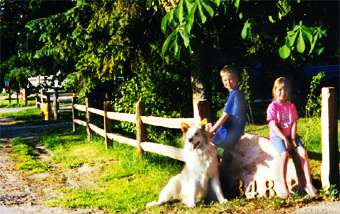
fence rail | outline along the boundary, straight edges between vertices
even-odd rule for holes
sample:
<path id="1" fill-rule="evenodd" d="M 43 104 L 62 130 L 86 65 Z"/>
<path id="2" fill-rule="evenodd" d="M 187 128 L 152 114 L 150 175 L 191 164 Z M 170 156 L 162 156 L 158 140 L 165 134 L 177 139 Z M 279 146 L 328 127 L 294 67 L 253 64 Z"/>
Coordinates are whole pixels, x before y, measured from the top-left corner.
<path id="1" fill-rule="evenodd" d="M 91 139 L 92 131 L 105 138 L 105 142 L 108 148 L 111 144 L 108 140 L 126 144 L 137 148 L 140 154 L 144 152 L 150 152 L 165 156 L 182 161 L 184 160 L 183 151 L 181 148 L 146 141 L 146 132 L 145 125 L 149 125 L 174 129 L 180 129 L 181 122 L 185 122 L 190 124 L 194 124 L 194 118 L 166 118 L 151 116 L 141 116 L 142 109 L 137 107 L 136 110 L 136 114 L 124 113 L 107 111 L 108 102 L 104 102 L 104 110 L 93 108 L 88 106 L 88 100 L 86 97 L 85 101 L 86 105 L 72 104 L 73 129 L 75 132 L 75 124 L 83 126 L 87 129 L 88 138 Z M 109 120 L 112 120 L 135 123 L 136 125 L 136 139 L 132 139 L 109 131 L 110 129 Z M 91 123 L 91 114 L 95 114 L 103 117 L 104 124 L 104 128 L 101 128 Z M 75 118 L 75 111 L 85 112 L 85 121 Z M 140 100 L 136 105 L 140 107 Z"/>

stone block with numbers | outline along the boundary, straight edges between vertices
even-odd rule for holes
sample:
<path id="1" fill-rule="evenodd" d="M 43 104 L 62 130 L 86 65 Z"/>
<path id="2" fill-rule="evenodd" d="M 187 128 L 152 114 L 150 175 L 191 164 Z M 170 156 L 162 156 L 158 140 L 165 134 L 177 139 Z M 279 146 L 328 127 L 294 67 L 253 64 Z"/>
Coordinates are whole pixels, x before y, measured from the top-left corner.
<path id="1" fill-rule="evenodd" d="M 228 158 L 224 162 L 222 171 L 221 180 L 222 184 L 227 184 L 229 190 L 235 191 L 239 195 L 247 197 L 245 198 L 266 197 L 276 196 L 277 188 L 279 187 L 278 176 L 276 172 L 278 166 L 277 162 L 279 155 L 270 143 L 268 138 L 258 136 L 249 134 L 245 134 L 232 150 L 228 152 L 224 158 Z M 288 161 L 286 179 L 289 191 L 294 192 L 298 190 L 301 183 L 298 179 L 297 174 L 297 169 L 290 154 Z"/>

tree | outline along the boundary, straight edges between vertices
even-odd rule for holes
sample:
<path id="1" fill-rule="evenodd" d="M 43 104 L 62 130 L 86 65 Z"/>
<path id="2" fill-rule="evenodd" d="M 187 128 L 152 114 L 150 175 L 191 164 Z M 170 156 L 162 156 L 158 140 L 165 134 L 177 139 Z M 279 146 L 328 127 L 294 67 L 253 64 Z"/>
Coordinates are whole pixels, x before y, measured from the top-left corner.
<path id="1" fill-rule="evenodd" d="M 37 19 L 57 13 L 70 6 L 71 1 L 64 1 L 62 5 L 58 0 L 54 1 L 32 0 L 22 1 L 0 0 L 0 19 L 1 41 L 1 53 L 0 57 L 1 61 L 0 69 L 0 88 L 1 88 L 5 75 L 9 78 L 15 78 L 19 81 L 25 81 L 20 84 L 22 85 L 26 85 L 28 76 L 37 73 L 45 73 L 50 67 L 43 67 L 43 62 L 34 61 L 30 54 L 30 50 L 35 48 L 38 42 L 31 38 L 26 29 L 25 26 L 27 22 L 33 19 Z M 47 60 L 46 64 L 51 65 L 51 61 Z"/>
<path id="2" fill-rule="evenodd" d="M 326 28 L 332 29 L 334 23 L 327 20 L 330 12 L 336 14 L 337 2 L 313 2 L 280 0 L 276 1 L 251 1 L 229 0 L 186 0 L 170 1 L 148 0 L 147 7 L 161 12 L 165 10 L 161 25 L 161 31 L 166 35 L 161 52 L 165 58 L 170 57 L 178 59 L 184 54 L 191 54 L 193 66 L 206 61 L 207 54 L 214 49 L 219 49 L 226 56 L 234 56 L 234 60 L 224 60 L 228 61 L 238 61 L 244 63 L 250 62 L 263 57 L 278 65 L 287 64 L 298 66 L 308 61 L 314 60 L 324 52 L 325 46 L 324 40 L 327 34 Z M 201 90 L 192 90 L 201 99 L 206 99 L 207 90 L 205 80 L 209 79 L 204 74 L 201 69 L 192 69 L 193 88 L 201 88 Z"/>

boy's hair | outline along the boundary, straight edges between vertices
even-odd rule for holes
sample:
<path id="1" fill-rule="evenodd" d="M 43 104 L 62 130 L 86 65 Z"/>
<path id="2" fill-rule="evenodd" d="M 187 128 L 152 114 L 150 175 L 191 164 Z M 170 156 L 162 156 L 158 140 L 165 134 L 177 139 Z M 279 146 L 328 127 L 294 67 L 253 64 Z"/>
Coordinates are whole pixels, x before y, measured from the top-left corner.
<path id="1" fill-rule="evenodd" d="M 272 95 L 275 100 L 275 90 L 279 87 L 283 85 L 284 85 L 288 92 L 288 99 L 290 99 L 290 89 L 291 91 L 290 83 L 288 79 L 284 77 L 278 77 L 274 82 L 272 90 Z"/>
<path id="2" fill-rule="evenodd" d="M 239 72 L 237 68 L 235 67 L 237 66 L 231 65 L 225 65 L 225 67 L 224 65 L 220 71 L 220 75 L 223 75 L 228 73 L 233 74 L 238 80 L 239 78 Z"/>

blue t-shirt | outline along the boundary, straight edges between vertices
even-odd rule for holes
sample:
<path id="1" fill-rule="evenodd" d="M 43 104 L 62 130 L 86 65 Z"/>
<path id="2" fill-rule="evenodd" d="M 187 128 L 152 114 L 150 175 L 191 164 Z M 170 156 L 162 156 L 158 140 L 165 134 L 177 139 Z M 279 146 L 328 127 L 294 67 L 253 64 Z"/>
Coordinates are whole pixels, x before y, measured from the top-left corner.
<path id="1" fill-rule="evenodd" d="M 240 135 L 240 136 L 243 134 L 246 120 L 246 106 L 244 97 L 243 93 L 240 90 L 236 89 L 235 90 L 231 90 L 227 98 L 227 100 L 224 108 L 224 112 L 228 114 L 230 117 L 223 125 L 224 127 L 233 132 Z"/>

